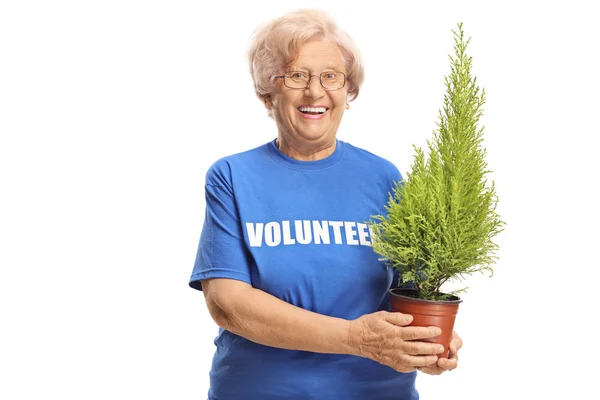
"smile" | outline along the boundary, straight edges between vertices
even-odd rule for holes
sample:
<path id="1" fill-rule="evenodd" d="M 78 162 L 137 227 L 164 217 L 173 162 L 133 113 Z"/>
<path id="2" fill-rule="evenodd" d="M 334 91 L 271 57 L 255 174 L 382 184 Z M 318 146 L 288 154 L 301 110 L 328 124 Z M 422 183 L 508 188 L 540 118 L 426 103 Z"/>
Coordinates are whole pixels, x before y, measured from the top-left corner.
<path id="1" fill-rule="evenodd" d="M 324 117 L 328 110 L 328 108 L 323 106 L 317 106 L 313 107 L 307 106 L 301 106 L 297 108 L 297 109 L 302 117 L 306 119 L 318 120 Z"/>

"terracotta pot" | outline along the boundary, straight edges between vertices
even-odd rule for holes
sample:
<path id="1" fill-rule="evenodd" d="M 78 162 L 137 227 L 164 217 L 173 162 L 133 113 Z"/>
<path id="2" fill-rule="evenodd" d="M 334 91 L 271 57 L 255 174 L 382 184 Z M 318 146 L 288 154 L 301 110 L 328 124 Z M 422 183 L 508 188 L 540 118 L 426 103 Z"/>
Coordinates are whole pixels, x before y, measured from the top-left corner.
<path id="1" fill-rule="evenodd" d="M 415 290 L 410 289 L 394 288 L 389 291 L 390 295 L 391 311 L 409 314 L 413 316 L 412 326 L 438 326 L 442 331 L 442 335 L 424 341 L 442 344 L 444 347 L 444 351 L 436 356 L 447 358 L 455 320 L 459 304 L 462 300 L 456 296 L 452 296 L 449 300 L 439 301 L 426 300 L 417 298 Z"/>

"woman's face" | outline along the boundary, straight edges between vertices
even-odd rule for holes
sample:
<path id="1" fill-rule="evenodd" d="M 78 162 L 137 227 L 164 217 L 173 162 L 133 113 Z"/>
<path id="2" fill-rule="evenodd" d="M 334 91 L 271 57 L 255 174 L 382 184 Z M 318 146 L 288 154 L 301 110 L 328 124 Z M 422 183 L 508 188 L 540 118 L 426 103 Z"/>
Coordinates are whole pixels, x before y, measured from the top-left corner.
<path id="1" fill-rule="evenodd" d="M 303 71 L 316 76 L 312 77 L 308 89 L 292 89 L 285 86 L 282 78 L 276 79 L 274 90 L 267 102 L 267 107 L 271 108 L 275 120 L 278 127 L 280 138 L 289 145 L 299 150 L 317 149 L 329 146 L 335 142 L 336 133 L 346 106 L 347 84 L 341 89 L 335 90 L 326 90 L 322 87 L 318 75 L 327 71 L 337 71 L 346 73 L 342 53 L 336 44 L 328 41 L 316 40 L 307 43 L 300 47 L 298 57 L 285 71 Z M 300 111 L 301 107 L 326 107 L 324 114 L 315 115 Z"/>

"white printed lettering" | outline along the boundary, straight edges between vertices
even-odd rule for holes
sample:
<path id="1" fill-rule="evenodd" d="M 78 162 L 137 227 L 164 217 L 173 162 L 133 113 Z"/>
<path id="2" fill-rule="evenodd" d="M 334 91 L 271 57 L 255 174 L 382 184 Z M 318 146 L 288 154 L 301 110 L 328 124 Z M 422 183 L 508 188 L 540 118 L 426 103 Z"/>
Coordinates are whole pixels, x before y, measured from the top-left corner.
<path id="1" fill-rule="evenodd" d="M 357 239 L 355 239 L 357 232 L 355 228 L 356 224 L 355 222 L 346 221 L 344 224 L 346 236 L 346 243 L 349 245 L 358 245 L 359 243 Z"/>
<path id="2" fill-rule="evenodd" d="M 328 221 L 324 220 L 320 222 L 315 220 L 316 221 L 312 221 L 314 237 L 315 244 L 330 244 L 330 240 L 329 229 Z"/>
<path id="3" fill-rule="evenodd" d="M 279 245 L 281 242 L 281 228 L 278 222 L 270 222 L 265 225 L 265 242 L 268 246 L 273 247 Z"/>
<path id="4" fill-rule="evenodd" d="M 296 243 L 295 238 L 294 240 L 291 236 L 290 221 L 282 221 L 283 239 L 283 244 L 286 245 L 292 245 Z"/>
<path id="5" fill-rule="evenodd" d="M 311 243 L 312 239 L 312 235 L 310 227 L 310 221 L 306 220 L 302 221 L 295 220 L 295 232 L 298 243 L 303 244 L 307 244 Z"/>
<path id="6" fill-rule="evenodd" d="M 372 229 L 368 224 L 350 221 L 306 220 L 286 220 L 284 221 L 273 221 L 266 223 L 255 223 L 245 222 L 248 240 L 250 247 L 262 247 L 264 241 L 267 246 L 272 247 L 282 245 L 309 244 L 332 244 L 331 232 L 333 232 L 333 244 L 339 244 L 372 246 L 371 239 L 373 235 Z"/>
<path id="7" fill-rule="evenodd" d="M 341 221 L 329 221 L 329 225 L 333 227 L 335 244 L 342 244 L 342 240 L 341 229 L 344 223 Z"/>
<path id="8" fill-rule="evenodd" d="M 249 242 L 251 247 L 262 247 L 263 229 L 264 223 L 256 223 L 256 229 L 253 223 L 248 222 L 246 225 L 248 234 Z"/>
<path id="9" fill-rule="evenodd" d="M 359 239 L 360 244 L 364 246 L 371 246 L 371 242 L 369 240 L 369 235 L 367 231 L 368 229 L 368 225 L 363 223 L 357 223 L 357 227 Z"/>

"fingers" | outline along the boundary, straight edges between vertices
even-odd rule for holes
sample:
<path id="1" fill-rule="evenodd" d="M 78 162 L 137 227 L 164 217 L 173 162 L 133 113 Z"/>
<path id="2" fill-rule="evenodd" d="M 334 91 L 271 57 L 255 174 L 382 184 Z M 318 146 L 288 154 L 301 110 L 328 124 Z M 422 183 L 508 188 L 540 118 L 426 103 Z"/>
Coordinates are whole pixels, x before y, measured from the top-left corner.
<path id="1" fill-rule="evenodd" d="M 441 329 L 434 326 L 410 326 L 413 320 L 412 315 L 396 312 L 379 311 L 375 313 L 365 315 L 357 320 L 351 325 L 359 328 L 350 331 L 355 332 L 356 340 L 357 355 L 370 358 L 382 364 L 387 365 L 401 372 L 410 372 L 418 369 L 431 374 L 439 374 L 449 369 L 456 368 L 456 361 L 455 352 L 450 352 L 455 355 L 438 364 L 437 354 L 444 353 L 444 346 L 429 340 L 441 335 Z M 453 346 L 458 349 L 463 345 L 458 335 L 453 335 L 454 342 Z"/>
<path id="2" fill-rule="evenodd" d="M 441 329 L 433 326 L 427 327 L 409 327 L 408 325 L 412 322 L 413 318 L 411 314 L 405 314 L 397 312 L 386 312 L 384 311 L 380 314 L 385 321 L 397 326 L 405 327 L 402 332 L 402 339 L 407 340 L 429 339 L 441 335 Z"/>
<path id="3" fill-rule="evenodd" d="M 445 371 L 445 370 L 437 366 L 428 366 L 426 367 L 421 367 L 417 368 L 417 370 L 430 375 L 439 375 Z"/>
<path id="4" fill-rule="evenodd" d="M 404 365 L 413 367 L 414 368 L 419 368 L 426 367 L 431 365 L 435 365 L 438 360 L 437 356 L 433 355 L 422 355 L 418 356 L 406 354 L 401 356 L 402 362 Z"/>
<path id="5" fill-rule="evenodd" d="M 412 322 L 413 318 L 411 314 L 405 314 L 397 312 L 385 312 L 384 310 L 381 314 L 385 321 L 398 326 L 407 326 Z"/>
<path id="6" fill-rule="evenodd" d="M 458 351 L 463 345 L 462 339 L 460 337 L 456 332 L 457 331 L 453 331 L 452 336 L 452 338 L 449 347 L 451 355 L 452 354 L 456 354 Z"/>
<path id="7" fill-rule="evenodd" d="M 410 372 L 424 368 L 434 368 L 441 369 L 436 366 L 437 356 L 433 355 L 422 355 L 418 356 L 405 354 L 401 354 L 395 361 L 391 363 L 385 363 L 400 372 L 404 372 L 405 373 Z"/>
<path id="8" fill-rule="evenodd" d="M 437 365 L 442 371 L 440 372 L 450 371 L 458 367 L 458 359 L 457 352 L 451 349 L 449 353 L 449 358 L 441 358 L 437 361 Z M 456 345 L 459 349 L 463 344 L 458 342 L 461 342 L 459 337 L 458 340 Z M 453 337 L 453 342 L 455 341 Z M 452 348 L 452 343 L 450 347 Z"/>
<path id="9" fill-rule="evenodd" d="M 417 368 L 417 370 L 430 375 L 439 375 L 447 371 L 451 371 L 457 367 L 457 358 L 439 358 L 436 364 Z"/>
<path id="10" fill-rule="evenodd" d="M 430 339 L 439 336 L 442 332 L 440 328 L 432 326 L 427 327 L 408 326 L 410 327 L 405 327 L 402 331 L 402 339 L 407 340 Z"/>
<path id="11" fill-rule="evenodd" d="M 436 355 L 442 353 L 444 350 L 444 346 L 440 344 L 424 342 L 416 341 L 404 341 L 402 348 L 404 353 L 411 355 Z"/>
<path id="12" fill-rule="evenodd" d="M 453 369 L 457 368 L 458 364 L 458 362 L 457 358 L 440 358 L 437 362 L 438 366 L 444 370 L 449 371 L 453 370 Z"/>
<path id="13" fill-rule="evenodd" d="M 463 346 L 462 340 L 458 334 L 454 330 L 452 334 L 452 339 L 449 348 L 450 350 L 448 358 L 439 358 L 436 364 L 423 367 L 418 367 L 417 369 L 422 372 L 431 375 L 439 375 L 447 371 L 451 371 L 458 367 L 458 359 L 457 352 Z"/>

